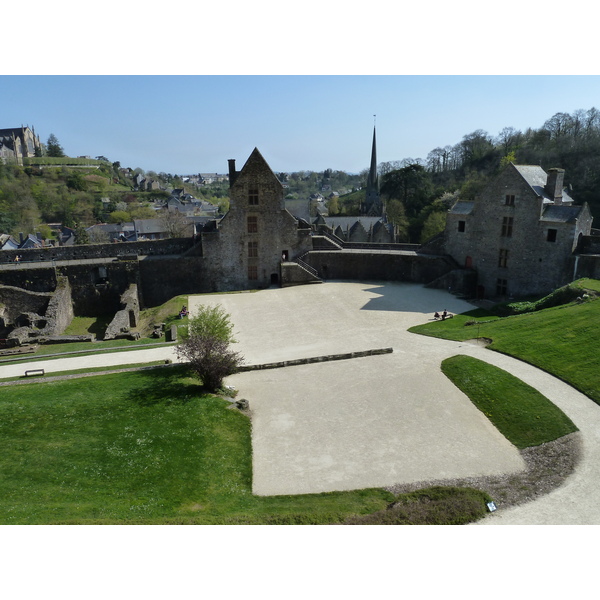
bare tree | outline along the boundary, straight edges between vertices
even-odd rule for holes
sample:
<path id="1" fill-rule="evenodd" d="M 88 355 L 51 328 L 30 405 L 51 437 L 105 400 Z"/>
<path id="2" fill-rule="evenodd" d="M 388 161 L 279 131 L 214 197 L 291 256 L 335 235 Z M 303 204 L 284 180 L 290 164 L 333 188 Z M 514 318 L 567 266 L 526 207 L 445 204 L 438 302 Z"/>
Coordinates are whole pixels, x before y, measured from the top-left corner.
<path id="1" fill-rule="evenodd" d="M 241 354 L 230 349 L 228 342 L 215 336 L 191 334 L 188 338 L 178 344 L 176 350 L 178 358 L 186 360 L 193 371 L 201 380 L 205 388 L 209 391 L 214 392 L 220 389 L 226 376 L 236 373 L 244 360 Z"/>
<path id="2" fill-rule="evenodd" d="M 188 237 L 191 235 L 192 227 L 190 223 L 184 214 L 177 210 L 170 210 L 166 208 L 161 210 L 158 217 L 169 236 L 169 237 L 174 238 Z"/>

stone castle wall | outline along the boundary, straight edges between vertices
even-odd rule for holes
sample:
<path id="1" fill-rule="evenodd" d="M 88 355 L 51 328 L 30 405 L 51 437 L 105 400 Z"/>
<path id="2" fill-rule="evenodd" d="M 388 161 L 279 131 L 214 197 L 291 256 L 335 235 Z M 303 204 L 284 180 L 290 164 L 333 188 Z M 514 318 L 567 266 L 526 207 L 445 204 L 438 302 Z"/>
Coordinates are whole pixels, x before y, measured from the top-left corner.
<path id="1" fill-rule="evenodd" d="M 373 251 L 366 250 L 359 252 L 329 251 L 321 251 L 311 252 L 302 259 L 316 270 L 323 279 L 377 280 L 428 283 L 440 277 L 455 267 L 452 261 L 446 257 L 408 253 Z"/>
<path id="2" fill-rule="evenodd" d="M 7 263 L 15 263 L 15 259 L 18 255 L 21 263 L 83 260 L 98 259 L 106 259 L 135 256 L 148 256 L 179 255 L 191 249 L 194 245 L 194 238 L 172 238 L 170 239 L 98 244 L 78 245 L 55 247 L 35 248 L 20 250 L 1 250 L 0 255 L 0 264 Z"/>

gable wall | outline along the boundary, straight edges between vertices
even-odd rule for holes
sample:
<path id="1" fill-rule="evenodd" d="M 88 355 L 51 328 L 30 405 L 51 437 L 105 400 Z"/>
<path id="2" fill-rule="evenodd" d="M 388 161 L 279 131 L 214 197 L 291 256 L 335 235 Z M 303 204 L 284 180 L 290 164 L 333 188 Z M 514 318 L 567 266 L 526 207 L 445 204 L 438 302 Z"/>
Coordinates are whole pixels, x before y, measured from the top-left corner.
<path id="1" fill-rule="evenodd" d="M 264 288 L 271 285 L 273 275 L 280 282 L 280 269 L 283 251 L 287 252 L 289 261 L 311 249 L 310 229 L 299 231 L 297 221 L 284 207 L 283 187 L 261 156 L 256 151 L 250 157 L 230 189 L 230 210 L 219 224 L 217 233 L 203 234 L 202 241 L 207 279 L 213 282 L 217 291 L 240 289 Z M 248 231 L 248 217 L 256 217 L 257 229 L 256 233 Z M 258 190 L 258 205 L 250 204 L 249 190 Z M 249 256 L 249 246 L 251 242 L 257 244 L 257 256 Z M 256 267 L 258 279 L 249 279 L 249 267 Z"/>

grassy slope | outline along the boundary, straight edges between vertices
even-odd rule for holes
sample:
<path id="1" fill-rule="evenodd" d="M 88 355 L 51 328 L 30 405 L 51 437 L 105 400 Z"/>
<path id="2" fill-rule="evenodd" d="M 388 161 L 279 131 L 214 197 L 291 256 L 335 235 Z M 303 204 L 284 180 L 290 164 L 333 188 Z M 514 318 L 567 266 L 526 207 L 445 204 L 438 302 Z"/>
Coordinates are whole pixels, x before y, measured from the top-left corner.
<path id="1" fill-rule="evenodd" d="M 580 304 L 575 303 L 502 319 L 491 317 L 480 311 L 457 316 L 444 322 L 435 322 L 411 328 L 412 332 L 448 339 L 465 340 L 480 337 L 491 339 L 491 349 L 516 357 L 551 373 L 565 381 L 600 404 L 600 353 L 597 348 L 600 335 L 600 300 L 593 300 Z M 465 325 L 474 320 L 474 325 Z"/>
<path id="2" fill-rule="evenodd" d="M 471 400 L 490 420 L 504 436 L 520 449 L 552 441 L 577 430 L 574 424 L 562 411 L 535 389 L 503 370 L 484 362 L 468 356 L 455 356 L 445 360 L 442 364 L 442 370 Z"/>

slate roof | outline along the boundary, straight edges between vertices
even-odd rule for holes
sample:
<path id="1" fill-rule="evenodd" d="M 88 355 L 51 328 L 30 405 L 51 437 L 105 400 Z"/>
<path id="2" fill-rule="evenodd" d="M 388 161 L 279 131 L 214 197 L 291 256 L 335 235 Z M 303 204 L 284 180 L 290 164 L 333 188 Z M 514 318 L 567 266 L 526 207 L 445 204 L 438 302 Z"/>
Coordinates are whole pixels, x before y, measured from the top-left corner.
<path id="1" fill-rule="evenodd" d="M 540 166 L 532 165 L 513 165 L 537 195 L 541 197 L 545 200 L 553 203 L 554 199 L 549 196 L 545 188 L 547 180 L 547 174 Z M 572 203 L 573 201 L 567 192 L 563 188 L 563 203 Z"/>
<path id="2" fill-rule="evenodd" d="M 449 211 L 451 214 L 466 215 L 471 214 L 475 203 L 471 201 L 470 202 L 466 201 L 457 201 L 454 205 Z"/>
<path id="3" fill-rule="evenodd" d="M 581 206 L 576 206 L 556 205 L 552 204 L 545 207 L 540 220 L 542 221 L 551 222 L 574 223 L 578 217 L 583 207 Z"/>
<path id="4" fill-rule="evenodd" d="M 332 217 L 320 215 L 318 218 L 318 223 L 327 223 L 325 224 L 333 229 L 339 226 L 345 231 L 353 226 L 355 223 L 360 222 L 367 232 L 371 226 L 375 226 L 376 223 L 382 221 L 382 217 L 354 216 L 350 216 L 346 217 L 342 216 L 332 216 Z M 317 224 L 317 220 L 312 222 Z"/>

